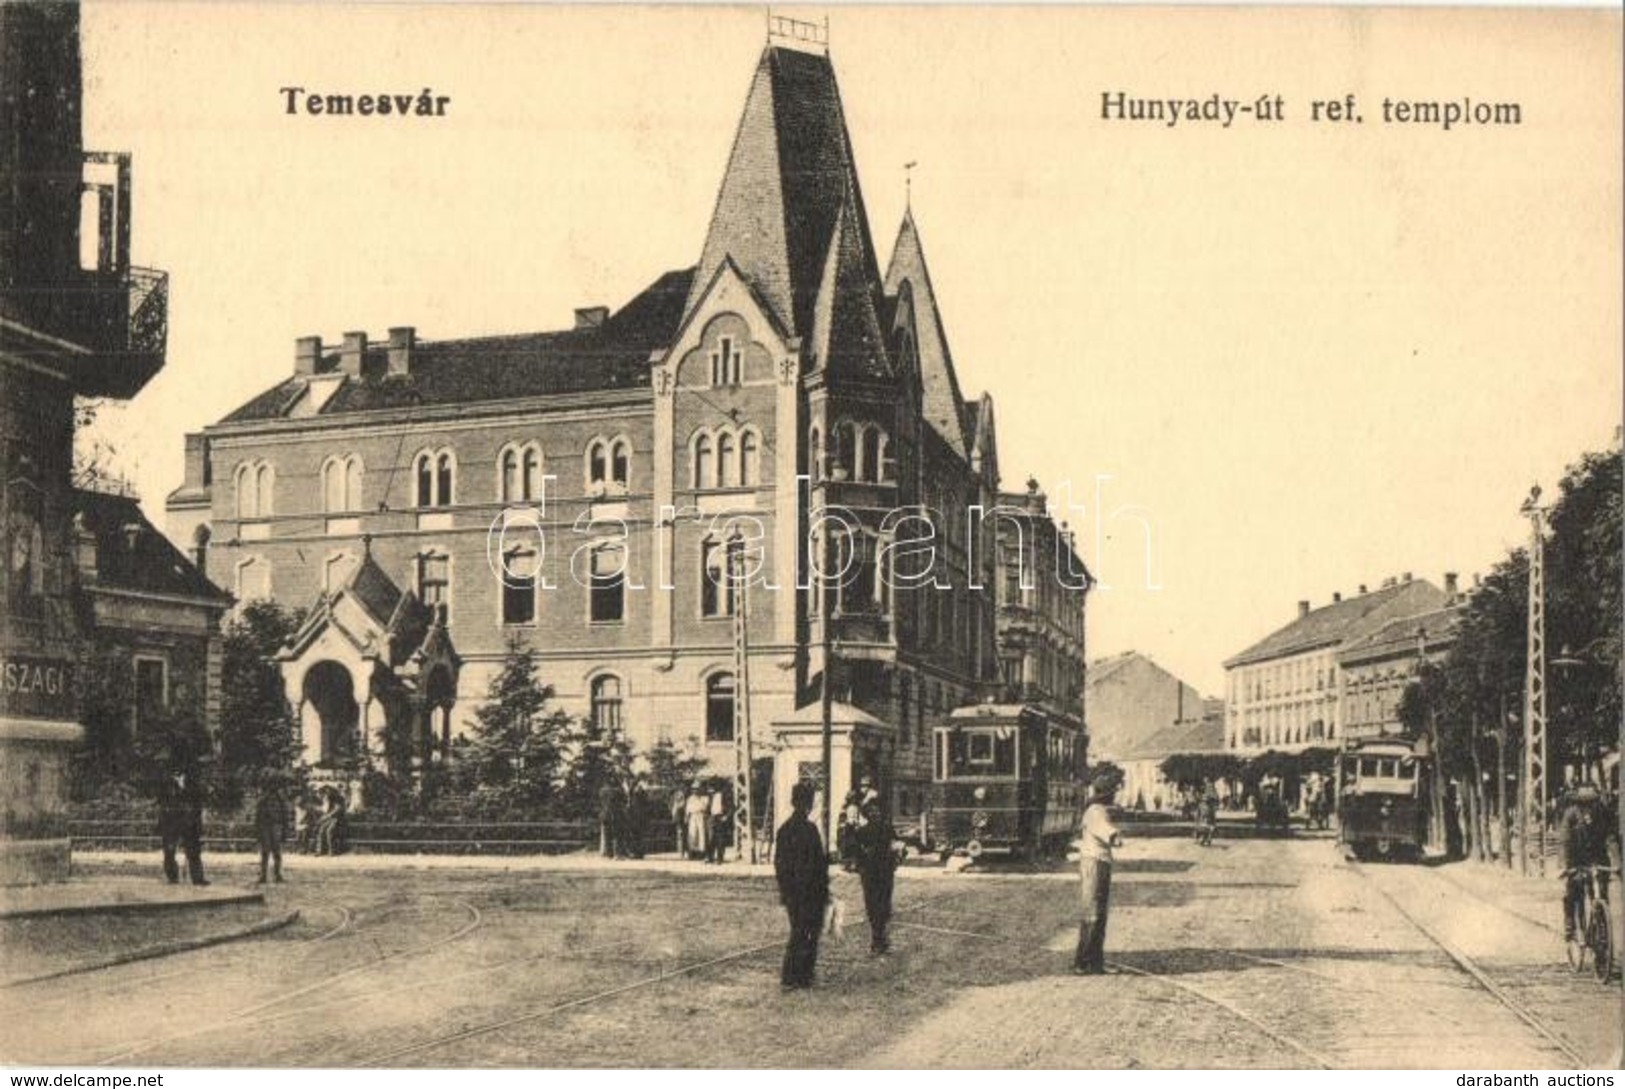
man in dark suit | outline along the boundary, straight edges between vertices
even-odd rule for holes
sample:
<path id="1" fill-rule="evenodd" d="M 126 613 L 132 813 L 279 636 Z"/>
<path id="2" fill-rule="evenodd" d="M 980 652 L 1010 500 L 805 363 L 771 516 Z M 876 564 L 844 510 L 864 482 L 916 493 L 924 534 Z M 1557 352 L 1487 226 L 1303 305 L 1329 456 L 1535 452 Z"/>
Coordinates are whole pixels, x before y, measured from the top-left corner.
<path id="1" fill-rule="evenodd" d="M 864 791 L 861 807 L 861 822 L 856 832 L 856 863 L 862 887 L 866 913 L 871 931 L 870 956 L 881 956 L 890 951 L 887 929 L 891 918 L 895 874 L 898 858 L 894 848 L 895 835 L 891 824 L 881 808 L 878 794 L 871 786 Z"/>
<path id="2" fill-rule="evenodd" d="M 822 838 L 808 817 L 814 803 L 814 789 L 810 783 L 796 783 L 791 792 L 792 815 L 778 828 L 775 841 L 774 860 L 781 901 L 789 915 L 790 931 L 782 966 L 781 984 L 784 989 L 802 989 L 812 986 L 820 934 L 829 897 L 828 857 Z"/>
<path id="3" fill-rule="evenodd" d="M 176 857 L 178 847 L 184 853 L 191 883 L 198 886 L 206 886 L 201 854 L 203 794 L 196 764 L 189 761 L 173 761 L 160 783 L 158 802 L 164 873 L 169 884 L 179 883 L 179 869 Z"/>

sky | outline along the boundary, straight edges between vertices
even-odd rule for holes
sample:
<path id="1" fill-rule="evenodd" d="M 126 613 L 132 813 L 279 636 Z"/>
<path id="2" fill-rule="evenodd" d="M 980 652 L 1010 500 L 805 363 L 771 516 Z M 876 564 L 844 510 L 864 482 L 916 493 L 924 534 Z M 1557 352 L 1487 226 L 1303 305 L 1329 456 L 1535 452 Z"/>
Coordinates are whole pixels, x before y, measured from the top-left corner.
<path id="1" fill-rule="evenodd" d="M 1101 582 L 1087 607 L 1090 658 L 1140 649 L 1206 693 L 1223 694 L 1223 661 L 1313 605 L 1394 576 L 1484 572 L 1529 533 L 1518 507 L 1534 482 L 1552 491 L 1567 464 L 1612 442 L 1622 414 L 1621 21 L 1618 11 L 857 8 L 830 8 L 831 48 L 881 266 L 905 209 L 905 172 L 963 392 L 993 394 L 1005 488 L 1037 478 Z M 182 439 L 291 373 L 294 338 L 411 325 L 426 339 L 568 327 L 575 306 L 622 304 L 662 272 L 696 262 L 766 25 L 763 8 L 85 3 L 85 146 L 134 153 L 134 260 L 171 274 L 169 364 L 132 403 L 104 411 L 96 429 L 156 520 L 182 473 Z M 1103 119 L 1103 93 L 1136 98 L 1284 100 L 1285 121 L 1178 122 Z M 316 92 L 450 95 L 442 119 L 288 116 L 283 86 Z M 1520 125 L 1383 124 L 1383 100 L 1518 103 Z M 1312 122 L 1310 102 L 1351 95 L 1363 121 Z"/>

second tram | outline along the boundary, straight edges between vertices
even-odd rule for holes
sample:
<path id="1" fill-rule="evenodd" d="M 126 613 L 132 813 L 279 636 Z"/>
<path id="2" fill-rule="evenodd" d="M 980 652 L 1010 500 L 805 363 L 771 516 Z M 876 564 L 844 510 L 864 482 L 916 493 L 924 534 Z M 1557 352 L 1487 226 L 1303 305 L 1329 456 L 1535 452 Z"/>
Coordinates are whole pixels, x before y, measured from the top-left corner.
<path id="1" fill-rule="evenodd" d="M 1337 768 L 1339 840 L 1357 859 L 1396 858 L 1420 859 L 1426 842 L 1428 822 L 1428 775 L 1430 760 L 1425 743 L 1397 737 L 1382 737 L 1349 741 L 1339 755 Z"/>
<path id="2" fill-rule="evenodd" d="M 935 729 L 933 785 L 921 839 L 944 859 L 959 852 L 975 859 L 984 853 L 1035 856 L 1061 849 L 1078 834 L 1085 795 L 1086 743 L 1080 726 L 1056 720 L 1033 706 L 988 704 L 957 709 L 950 714 L 948 724 Z"/>

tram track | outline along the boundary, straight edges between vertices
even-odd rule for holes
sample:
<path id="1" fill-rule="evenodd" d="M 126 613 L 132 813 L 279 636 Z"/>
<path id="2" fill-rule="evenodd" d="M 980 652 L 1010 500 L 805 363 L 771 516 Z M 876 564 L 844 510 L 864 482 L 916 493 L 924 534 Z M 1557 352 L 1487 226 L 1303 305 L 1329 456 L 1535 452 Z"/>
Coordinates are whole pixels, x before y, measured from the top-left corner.
<path id="1" fill-rule="evenodd" d="M 95 1060 L 91 1065 L 105 1066 L 127 1064 L 129 1060 L 162 1047 L 207 1035 L 334 984 L 341 980 L 408 956 L 420 956 L 459 940 L 478 929 L 485 919 L 479 908 L 466 900 L 452 900 L 453 904 L 469 913 L 469 921 L 454 931 L 428 942 L 392 951 L 330 974 L 214 1020 L 179 1033 L 170 1034 Z M 331 934 L 341 932 L 345 924 L 341 923 Z"/>
<path id="2" fill-rule="evenodd" d="M 1351 869 L 1403 919 L 1454 963 L 1459 970 L 1472 978 L 1477 985 L 1549 1044 L 1578 1067 L 1591 1066 L 1591 1061 L 1561 1035 L 1549 1026 L 1532 1010 L 1515 998 L 1465 952 L 1409 909 L 1392 893 L 1362 868 L 1353 865 Z M 1494 907 L 1492 902 L 1479 898 L 1482 902 Z M 1536 927 L 1540 924 L 1525 920 Z"/>
<path id="3" fill-rule="evenodd" d="M 402 1059 L 442 1049 L 451 1045 L 501 1032 L 522 1025 L 533 1023 L 727 964 L 743 960 L 769 950 L 783 948 L 785 939 L 781 931 L 773 937 L 718 956 L 713 956 L 586 994 L 550 1003 L 523 1013 L 467 1027 L 458 1031 L 415 1042 L 367 1058 L 353 1065 L 364 1069 L 396 1063 Z M 956 890 L 917 904 L 900 906 L 898 911 L 918 911 L 928 904 L 966 895 L 966 890 Z M 687 930 L 697 929 L 701 924 L 697 924 Z"/>

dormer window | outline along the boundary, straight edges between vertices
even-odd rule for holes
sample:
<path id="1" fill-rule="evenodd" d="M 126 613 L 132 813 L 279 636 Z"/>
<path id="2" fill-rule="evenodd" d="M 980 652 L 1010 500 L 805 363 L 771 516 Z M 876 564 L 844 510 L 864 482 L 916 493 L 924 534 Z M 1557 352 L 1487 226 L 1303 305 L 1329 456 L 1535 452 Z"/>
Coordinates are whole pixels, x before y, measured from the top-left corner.
<path id="1" fill-rule="evenodd" d="M 716 386 L 729 386 L 740 385 L 742 378 L 742 352 L 736 345 L 733 337 L 725 336 L 720 338 L 717 349 L 711 353 L 711 385 Z"/>

